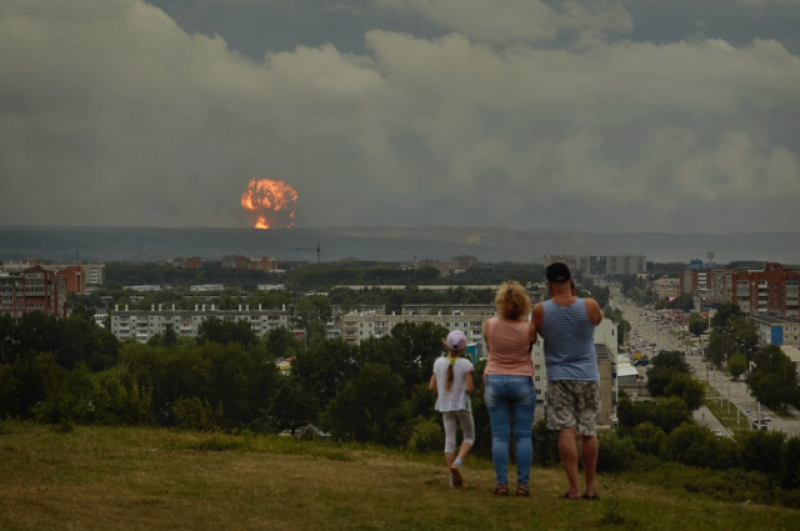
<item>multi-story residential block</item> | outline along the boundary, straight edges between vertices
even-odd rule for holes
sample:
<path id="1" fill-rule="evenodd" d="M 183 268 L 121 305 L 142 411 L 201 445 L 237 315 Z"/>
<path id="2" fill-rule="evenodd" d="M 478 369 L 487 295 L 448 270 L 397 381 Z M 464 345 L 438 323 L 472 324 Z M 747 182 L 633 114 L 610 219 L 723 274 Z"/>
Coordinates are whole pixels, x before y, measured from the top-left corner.
<path id="1" fill-rule="evenodd" d="M 645 255 L 605 255 L 601 256 L 579 255 L 545 255 L 545 266 L 558 262 L 565 263 L 573 272 L 588 275 L 605 276 L 603 275 L 643 274 L 647 272 L 647 263 Z"/>
<path id="2" fill-rule="evenodd" d="M 221 261 L 222 267 L 228 269 L 249 269 L 250 264 L 250 260 L 248 257 L 239 255 L 229 255 L 223 257 Z"/>
<path id="3" fill-rule="evenodd" d="M 779 263 L 766 262 L 763 270 L 736 270 L 731 273 L 731 281 L 735 289 L 735 300 L 743 311 L 752 315 L 773 315 L 794 318 L 800 318 L 800 311 L 797 300 L 800 296 L 800 271 L 787 269 Z"/>
<path id="4" fill-rule="evenodd" d="M 669 300 L 680 295 L 680 278 L 661 278 L 653 281 L 653 288 L 660 300 Z"/>
<path id="5" fill-rule="evenodd" d="M 482 316 L 486 318 L 496 315 L 496 308 L 494 304 L 469 304 L 463 305 L 459 304 L 449 305 L 421 304 L 407 304 L 402 306 L 401 310 L 403 315 L 436 315 L 444 313 L 457 316 L 459 315 Z"/>
<path id="6" fill-rule="evenodd" d="M 38 311 L 48 315 L 59 317 L 66 317 L 66 289 L 65 280 L 52 271 L 45 269 L 40 265 L 32 267 L 16 273 L 5 272 L 0 274 L 0 313 L 9 314 L 15 317 L 19 317 L 27 313 Z"/>
<path id="7" fill-rule="evenodd" d="M 707 299 L 722 302 L 736 302 L 744 313 L 752 315 L 769 315 L 790 318 L 800 318 L 800 271 L 787 268 L 778 263 L 766 262 L 763 270 L 752 270 L 737 268 L 722 268 L 696 260 L 683 268 L 681 275 L 681 292 L 691 292 L 701 295 L 705 294 Z"/>
<path id="8" fill-rule="evenodd" d="M 62 269 L 56 270 L 55 274 L 58 276 L 63 278 L 65 282 L 65 288 L 68 293 L 75 293 L 82 294 L 86 292 L 86 278 L 82 265 L 73 265 Z"/>
<path id="9" fill-rule="evenodd" d="M 647 271 L 646 257 L 643 255 L 610 255 L 606 257 L 606 266 L 605 275 L 615 275 L 632 274 L 634 275 L 646 273 Z"/>
<path id="10" fill-rule="evenodd" d="M 48 262 L 36 259 L 28 259 L 26 260 L 4 260 L 0 266 L 0 272 L 18 273 L 39 265 L 44 269 L 57 272 L 66 279 L 68 292 L 84 293 L 87 287 L 101 286 L 104 282 L 104 270 L 105 264 L 88 262 L 84 263 Z"/>
<path id="11" fill-rule="evenodd" d="M 458 329 L 464 331 L 469 341 L 482 344 L 483 340 L 482 334 L 485 317 L 481 315 L 454 315 L 450 314 L 422 315 L 388 315 L 381 313 L 354 312 L 339 317 L 338 327 L 344 340 L 351 344 L 358 344 L 371 337 L 382 337 L 390 334 L 392 329 L 399 323 L 405 323 L 420 324 L 428 322 L 439 324 L 449 330 Z M 483 352 L 482 347 L 478 352 Z"/>
<path id="12" fill-rule="evenodd" d="M 250 263 L 250 269 L 257 270 L 272 272 L 278 270 L 278 262 L 275 258 L 267 256 L 263 256 L 261 257 L 252 259 Z"/>
<path id="13" fill-rule="evenodd" d="M 474 256 L 466 255 L 460 255 L 458 256 L 453 256 L 450 260 L 449 268 L 451 272 L 456 273 L 463 272 L 470 268 L 478 266 L 478 258 Z"/>
<path id="14" fill-rule="evenodd" d="M 268 256 L 264 256 L 257 258 L 250 258 L 239 255 L 230 255 L 222 258 L 222 267 L 230 269 L 259 270 L 270 272 L 275 272 L 279 271 L 277 259 Z"/>
<path id="15" fill-rule="evenodd" d="M 710 271 L 716 267 L 714 264 L 709 264 L 705 263 L 701 260 L 692 260 L 689 264 L 683 267 L 680 278 L 680 293 L 696 293 L 700 291 L 710 291 Z"/>
<path id="16" fill-rule="evenodd" d="M 214 304 L 197 304 L 193 310 L 181 310 L 172 305 L 170 309 L 164 309 L 162 305 L 152 306 L 150 310 L 129 310 L 127 304 L 122 311 L 117 305 L 111 315 L 111 330 L 117 338 L 123 341 L 131 339 L 144 343 L 156 334 L 164 334 L 170 324 L 179 336 L 196 337 L 203 321 L 210 318 L 233 321 L 248 321 L 255 333 L 260 336 L 277 327 L 289 328 L 289 314 L 285 308 L 280 310 L 265 310 L 259 305 L 257 309 L 250 309 L 248 305 L 239 305 L 239 310 L 218 310 Z"/>
<path id="17" fill-rule="evenodd" d="M 755 323 L 758 331 L 759 341 L 760 345 L 767 345 L 771 344 L 781 346 L 787 346 L 800 347 L 800 320 L 769 316 L 749 315 L 747 318 Z"/>

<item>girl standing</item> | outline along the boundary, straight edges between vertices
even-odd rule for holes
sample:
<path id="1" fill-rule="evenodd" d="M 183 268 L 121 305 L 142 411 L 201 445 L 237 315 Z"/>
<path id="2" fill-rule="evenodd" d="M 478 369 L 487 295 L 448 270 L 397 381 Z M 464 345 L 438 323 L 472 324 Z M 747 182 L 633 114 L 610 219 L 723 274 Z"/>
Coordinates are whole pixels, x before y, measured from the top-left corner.
<path id="1" fill-rule="evenodd" d="M 474 390 L 472 374 L 474 368 L 471 362 L 462 356 L 467 344 L 467 339 L 463 331 L 455 330 L 449 333 L 444 343 L 449 353 L 437 359 L 433 367 L 433 373 L 428 388 L 437 392 L 436 410 L 442 413 L 445 432 L 445 460 L 450 476 L 451 486 L 458 487 L 464 485 L 461 470 L 462 463 L 468 454 L 474 442 L 475 436 L 474 423 L 469 396 Z M 457 458 L 455 454 L 457 424 L 460 424 L 463 434 L 463 440 Z"/>

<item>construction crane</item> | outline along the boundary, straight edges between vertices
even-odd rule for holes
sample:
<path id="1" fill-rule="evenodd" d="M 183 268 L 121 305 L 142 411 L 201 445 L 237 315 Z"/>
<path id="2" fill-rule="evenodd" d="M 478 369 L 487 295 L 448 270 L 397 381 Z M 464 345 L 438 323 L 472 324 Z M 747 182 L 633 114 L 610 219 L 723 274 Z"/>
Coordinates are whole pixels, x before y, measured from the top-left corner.
<path id="1" fill-rule="evenodd" d="M 317 264 L 321 263 L 320 262 L 322 249 L 320 243 L 318 242 L 316 247 L 314 248 L 304 248 L 300 247 L 296 248 L 296 251 L 316 251 L 317 255 Z"/>

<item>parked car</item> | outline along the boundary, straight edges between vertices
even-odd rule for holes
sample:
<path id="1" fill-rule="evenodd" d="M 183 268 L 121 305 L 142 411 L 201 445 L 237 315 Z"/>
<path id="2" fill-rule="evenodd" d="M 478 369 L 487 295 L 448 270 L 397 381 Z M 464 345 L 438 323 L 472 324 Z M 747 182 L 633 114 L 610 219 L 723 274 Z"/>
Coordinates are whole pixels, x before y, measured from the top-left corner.
<path id="1" fill-rule="evenodd" d="M 771 421 L 771 415 L 767 414 L 764 414 L 762 417 L 762 421 Z"/>
<path id="2" fill-rule="evenodd" d="M 650 364 L 650 360 L 648 359 L 639 359 L 641 360 L 637 360 L 634 364 L 634 366 L 647 366 Z"/>
<path id="3" fill-rule="evenodd" d="M 715 436 L 718 437 L 723 437 L 723 433 L 721 429 L 715 429 L 714 432 Z"/>

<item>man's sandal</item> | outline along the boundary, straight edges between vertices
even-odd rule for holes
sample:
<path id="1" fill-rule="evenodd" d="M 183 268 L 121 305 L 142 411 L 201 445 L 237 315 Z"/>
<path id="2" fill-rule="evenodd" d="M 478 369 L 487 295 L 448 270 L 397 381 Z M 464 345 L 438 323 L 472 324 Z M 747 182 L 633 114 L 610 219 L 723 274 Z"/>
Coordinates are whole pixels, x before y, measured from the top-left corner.
<path id="1" fill-rule="evenodd" d="M 494 495 L 499 496 L 508 496 L 509 494 L 509 490 L 507 486 L 505 485 L 497 485 L 494 490 Z"/>
<path id="2" fill-rule="evenodd" d="M 527 485 L 519 485 L 516 490 L 516 496 L 521 497 L 527 497 L 530 495 L 529 488 Z"/>

